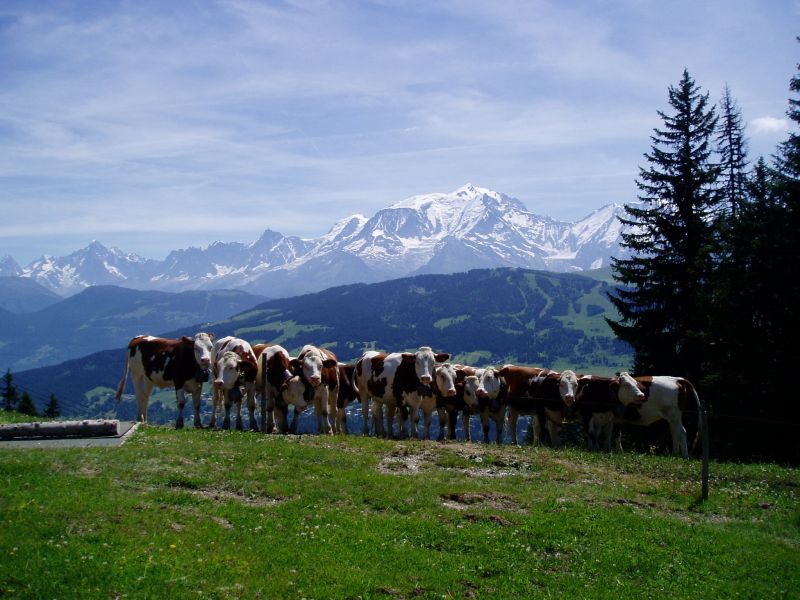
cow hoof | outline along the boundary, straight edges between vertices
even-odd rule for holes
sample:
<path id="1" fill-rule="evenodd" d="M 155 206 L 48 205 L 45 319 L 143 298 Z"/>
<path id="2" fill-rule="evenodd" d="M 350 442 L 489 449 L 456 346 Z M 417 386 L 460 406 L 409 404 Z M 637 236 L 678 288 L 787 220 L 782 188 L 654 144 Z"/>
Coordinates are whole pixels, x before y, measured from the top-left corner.
<path id="1" fill-rule="evenodd" d="M 237 422 L 236 427 L 236 431 L 243 431 L 243 425 L 241 422 Z"/>
<path id="2" fill-rule="evenodd" d="M 183 429 L 184 427 L 184 423 L 181 419 L 181 421 L 177 421 L 175 427 L 177 429 Z"/>

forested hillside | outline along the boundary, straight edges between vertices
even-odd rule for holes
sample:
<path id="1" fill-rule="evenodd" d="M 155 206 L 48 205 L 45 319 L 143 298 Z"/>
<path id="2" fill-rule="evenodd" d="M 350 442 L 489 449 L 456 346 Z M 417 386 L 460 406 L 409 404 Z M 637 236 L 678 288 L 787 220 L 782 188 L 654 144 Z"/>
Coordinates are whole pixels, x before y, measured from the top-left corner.
<path id="1" fill-rule="evenodd" d="M 252 342 L 277 342 L 294 354 L 307 342 L 332 349 L 343 362 L 356 359 L 365 349 L 404 350 L 426 345 L 452 354 L 452 360 L 477 365 L 495 365 L 511 362 L 546 366 L 559 369 L 569 367 L 585 372 L 606 373 L 630 366 L 630 349 L 614 337 L 603 317 L 612 314 L 606 295 L 608 284 L 582 276 L 497 268 L 450 275 L 426 275 L 373 284 L 348 285 L 294 298 L 268 301 L 248 311 L 204 327 L 218 336 L 235 335 Z M 123 372 L 125 355 L 122 348 L 98 353 L 55 366 L 14 374 L 19 389 L 29 389 L 37 402 L 44 403 L 51 392 L 57 393 L 64 415 L 117 415 L 117 408 L 111 394 Z M 167 406 L 152 408 L 151 419 L 164 420 L 174 418 L 174 395 L 169 390 L 158 396 Z M 171 335 L 193 334 L 199 326 L 174 331 Z"/>

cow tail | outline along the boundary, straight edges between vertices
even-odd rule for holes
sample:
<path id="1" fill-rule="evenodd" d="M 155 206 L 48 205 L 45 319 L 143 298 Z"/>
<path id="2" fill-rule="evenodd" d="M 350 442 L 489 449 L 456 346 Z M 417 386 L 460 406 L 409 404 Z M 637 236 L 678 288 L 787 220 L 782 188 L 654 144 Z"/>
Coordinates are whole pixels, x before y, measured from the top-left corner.
<path id="1" fill-rule="evenodd" d="M 691 453 L 694 454 L 699 446 L 704 436 L 709 435 L 703 431 L 703 422 L 702 415 L 703 407 L 695 388 L 693 384 L 687 380 L 685 381 L 693 396 L 697 407 L 698 415 L 697 432 L 692 447 Z"/>
<path id="2" fill-rule="evenodd" d="M 129 349 L 126 349 L 126 355 L 125 368 L 124 373 L 119 383 L 117 388 L 115 397 L 116 401 L 119 401 L 124 391 L 128 376 L 129 370 L 129 363 L 131 354 Z"/>

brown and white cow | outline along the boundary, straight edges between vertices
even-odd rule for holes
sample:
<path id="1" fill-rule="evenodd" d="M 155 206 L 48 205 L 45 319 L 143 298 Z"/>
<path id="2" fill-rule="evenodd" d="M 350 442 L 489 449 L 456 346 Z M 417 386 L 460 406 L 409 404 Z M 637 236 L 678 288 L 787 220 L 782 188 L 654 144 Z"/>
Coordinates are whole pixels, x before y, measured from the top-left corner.
<path id="1" fill-rule="evenodd" d="M 300 376 L 306 387 L 306 397 L 312 400 L 315 410 L 318 432 L 334 434 L 334 427 L 331 421 L 331 415 L 335 424 L 338 420 L 337 405 L 339 382 L 338 362 L 334 353 L 329 350 L 311 345 L 305 345 L 297 358 L 290 361 L 295 374 Z"/>
<path id="2" fill-rule="evenodd" d="M 532 423 L 533 443 L 537 446 L 541 440 L 541 432 L 546 427 L 550 435 L 551 441 L 555 446 L 560 446 L 560 430 L 563 417 L 573 403 L 577 389 L 577 375 L 569 369 L 561 373 L 539 368 L 506 365 L 497 374 L 506 380 L 508 386 L 507 403 L 509 410 L 509 425 L 511 432 L 512 444 L 517 444 L 517 421 L 521 414 L 533 415 Z"/>
<path id="3" fill-rule="evenodd" d="M 224 408 L 223 430 L 230 428 L 230 406 L 235 402 L 237 406 L 237 430 L 242 430 L 241 410 L 242 396 L 240 386 L 244 386 L 247 405 L 249 413 L 250 430 L 258 431 L 255 414 L 255 397 L 258 368 L 256 356 L 248 341 L 231 336 L 227 336 L 215 341 L 212 350 L 213 383 L 212 414 L 209 427 L 215 428 L 218 410 Z"/>
<path id="4" fill-rule="evenodd" d="M 590 414 L 591 418 L 588 429 L 590 438 L 598 447 L 610 449 L 613 423 L 615 422 L 646 426 L 663 419 L 669 423 L 673 445 L 673 454 L 688 458 L 686 431 L 682 423 L 682 412 L 686 409 L 691 396 L 700 414 L 700 401 L 694 386 L 685 378 L 669 376 L 649 376 L 633 377 L 625 371 L 616 378 L 606 378 L 590 376 L 580 378 L 576 407 L 583 415 Z M 702 434 L 698 423 L 698 438 Z"/>
<path id="5" fill-rule="evenodd" d="M 490 367 L 476 370 L 475 375 L 467 377 L 464 382 L 464 395 L 467 402 L 477 402 L 479 412 L 481 419 L 483 434 L 484 443 L 489 443 L 490 420 L 495 422 L 496 436 L 495 441 L 498 445 L 502 440 L 506 409 L 507 385 L 504 379 L 498 375 L 498 370 Z"/>
<path id="6" fill-rule="evenodd" d="M 294 406 L 294 414 L 293 425 L 295 425 L 297 416 L 305 410 L 308 404 L 304 392 L 305 388 L 301 380 L 297 377 L 298 382 L 289 389 L 289 383 L 295 376 L 291 369 L 291 358 L 289 354 L 282 346 L 275 344 L 256 344 L 253 348 L 258 360 L 257 382 L 261 395 L 261 431 L 265 433 L 271 433 L 276 425 L 279 432 L 285 434 L 292 430 L 288 425 L 287 413 L 290 405 Z"/>
<path id="7" fill-rule="evenodd" d="M 118 385 L 116 396 L 117 401 L 121 398 L 130 372 L 137 402 L 137 420 L 146 423 L 148 403 L 154 386 L 175 388 L 178 412 L 176 423 L 176 429 L 184 427 L 183 412 L 186 401 L 185 392 L 192 394 L 194 413 L 194 424 L 196 428 L 201 428 L 200 405 L 203 382 L 208 381 L 208 370 L 211 365 L 211 354 L 214 335 L 202 332 L 196 334 L 193 338 L 186 336 L 179 339 L 164 338 L 142 335 L 134 337 L 127 346 L 125 372 Z"/>
<path id="8" fill-rule="evenodd" d="M 370 398 L 372 401 L 372 417 L 375 435 L 381 436 L 392 435 L 392 426 L 396 411 L 399 418 L 399 436 L 406 437 L 404 410 L 409 410 L 415 437 L 419 437 L 418 425 L 420 404 L 424 398 L 435 401 L 432 386 L 435 364 L 449 360 L 449 353 L 434 353 L 430 347 L 422 346 L 415 352 L 393 353 L 387 354 L 369 350 L 356 362 L 355 375 L 355 386 L 362 404 L 362 410 L 364 417 L 364 435 L 368 434 L 369 426 L 367 418 Z M 387 429 L 384 431 L 383 416 L 384 405 L 387 411 Z"/>
<path id="9" fill-rule="evenodd" d="M 458 415 L 462 415 L 464 435 L 465 441 L 470 441 L 470 415 L 478 410 L 478 404 L 477 397 L 465 395 L 465 382 L 468 377 L 474 377 L 477 372 L 475 368 L 462 365 L 452 365 L 445 363 L 435 368 L 434 389 L 436 396 L 436 406 L 439 419 L 439 440 L 444 439 L 444 428 L 448 428 L 447 437 L 452 440 L 456 439 L 456 426 Z"/>

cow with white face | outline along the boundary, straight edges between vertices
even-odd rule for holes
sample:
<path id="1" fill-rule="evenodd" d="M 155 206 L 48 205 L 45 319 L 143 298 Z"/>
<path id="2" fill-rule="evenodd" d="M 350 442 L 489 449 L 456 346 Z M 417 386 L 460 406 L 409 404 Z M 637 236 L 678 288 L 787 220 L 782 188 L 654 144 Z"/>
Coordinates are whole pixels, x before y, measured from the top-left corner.
<path id="1" fill-rule="evenodd" d="M 212 413 L 210 428 L 215 427 L 218 409 L 224 408 L 223 428 L 227 430 L 230 426 L 230 408 L 233 403 L 237 403 L 237 430 L 243 430 L 241 415 L 242 394 L 239 386 L 244 386 L 250 421 L 250 429 L 254 431 L 258 430 L 255 414 L 255 392 L 258 367 L 256 355 L 248 341 L 232 336 L 225 336 L 214 343 L 211 355 L 214 375 Z"/>
<path id="2" fill-rule="evenodd" d="M 483 441 L 488 444 L 489 440 L 490 421 L 494 421 L 496 432 L 495 443 L 500 443 L 502 439 L 506 408 L 507 385 L 496 369 L 491 367 L 484 369 L 479 369 L 474 376 L 465 378 L 465 400 L 470 401 L 473 397 L 477 403 L 481 419 L 483 434 Z"/>
<path id="3" fill-rule="evenodd" d="M 462 414 L 464 437 L 465 441 L 470 441 L 470 415 L 478 409 L 477 397 L 473 396 L 467 396 L 465 392 L 465 383 L 468 377 L 474 377 L 478 370 L 472 367 L 461 365 L 452 365 L 446 363 L 435 368 L 435 380 L 436 404 L 440 427 L 439 440 L 443 439 L 445 426 L 448 430 L 448 439 L 456 439 L 456 426 L 458 415 Z"/>
<path id="4" fill-rule="evenodd" d="M 371 351 L 366 352 L 356 363 L 354 378 L 357 391 L 362 404 L 364 419 L 364 434 L 368 435 L 368 424 L 367 417 L 370 399 L 372 399 L 372 416 L 375 434 L 380 436 L 393 435 L 392 428 L 395 412 L 399 414 L 399 436 L 406 437 L 404 410 L 409 410 L 415 437 L 419 437 L 418 424 L 420 407 L 423 401 L 436 402 L 432 386 L 435 364 L 449 360 L 449 353 L 434 353 L 430 347 L 422 346 L 416 352 L 392 353 L 388 354 Z M 383 406 L 387 409 L 387 430 L 383 429 Z"/>
<path id="5" fill-rule="evenodd" d="M 662 376 L 648 376 L 632 377 L 627 371 L 614 378 L 590 377 L 580 379 L 576 405 L 583 415 L 590 414 L 589 441 L 600 448 L 610 449 L 613 422 L 647 426 L 663 418 L 669 423 L 673 445 L 673 454 L 688 458 L 688 448 L 685 429 L 682 423 L 682 413 L 687 407 L 690 398 L 694 400 L 699 415 L 701 409 L 699 397 L 692 383 L 682 377 Z M 702 434 L 699 421 L 696 444 Z"/>
<path id="6" fill-rule="evenodd" d="M 175 388 L 178 412 L 176 423 L 176 429 L 184 427 L 183 412 L 186 402 L 185 393 L 189 392 L 192 396 L 194 409 L 194 426 L 199 429 L 202 425 L 200 415 L 200 404 L 203 382 L 208 381 L 208 370 L 211 365 L 211 354 L 214 335 L 202 332 L 196 334 L 193 338 L 185 336 L 179 339 L 169 339 L 143 335 L 134 337 L 128 344 L 126 358 L 125 371 L 117 387 L 116 400 L 120 399 L 125 387 L 130 372 L 138 407 L 137 420 L 146 423 L 148 403 L 154 386 Z"/>
<path id="7" fill-rule="evenodd" d="M 337 405 L 339 381 L 338 362 L 334 353 L 329 350 L 309 345 L 305 345 L 296 359 L 292 359 L 291 363 L 294 373 L 300 377 L 306 386 L 306 397 L 313 403 L 316 415 L 318 432 L 334 434 L 334 424 L 338 421 L 338 410 Z"/>

